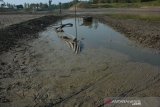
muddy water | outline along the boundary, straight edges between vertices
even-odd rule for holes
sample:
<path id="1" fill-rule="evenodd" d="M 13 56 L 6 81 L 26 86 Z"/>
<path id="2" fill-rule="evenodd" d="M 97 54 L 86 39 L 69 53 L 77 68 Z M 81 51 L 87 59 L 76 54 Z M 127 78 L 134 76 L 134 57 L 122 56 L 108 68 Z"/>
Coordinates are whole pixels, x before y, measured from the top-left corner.
<path id="1" fill-rule="evenodd" d="M 132 61 L 138 62 L 147 63 L 158 66 L 160 65 L 160 55 L 155 53 L 157 52 L 156 51 L 152 49 L 150 49 L 144 48 L 138 45 L 134 42 L 129 40 L 122 34 L 116 31 L 109 26 L 105 24 L 104 24 L 97 19 L 95 19 L 91 22 L 84 22 L 82 18 L 78 18 L 77 23 L 78 35 L 77 39 L 81 41 L 81 53 L 85 55 L 85 51 L 89 49 L 97 49 L 96 53 L 100 52 L 104 53 L 108 51 L 107 49 L 113 50 L 121 53 L 124 54 L 129 57 L 129 60 Z M 70 23 L 72 23 L 74 26 L 72 27 L 66 27 L 65 26 L 64 31 L 75 36 L 76 32 L 75 28 L 75 19 L 73 18 L 69 18 L 71 19 L 66 19 L 62 21 L 63 24 Z M 52 38 L 55 40 L 57 40 L 57 44 L 60 44 L 58 45 L 62 44 L 62 42 L 60 43 L 59 39 L 57 38 L 57 34 L 52 34 Z M 53 32 L 53 29 L 48 29 L 47 32 L 44 32 L 44 35 L 48 33 Z M 57 24 L 60 24 L 62 22 L 57 22 Z M 101 51 L 98 49 L 101 48 Z"/>

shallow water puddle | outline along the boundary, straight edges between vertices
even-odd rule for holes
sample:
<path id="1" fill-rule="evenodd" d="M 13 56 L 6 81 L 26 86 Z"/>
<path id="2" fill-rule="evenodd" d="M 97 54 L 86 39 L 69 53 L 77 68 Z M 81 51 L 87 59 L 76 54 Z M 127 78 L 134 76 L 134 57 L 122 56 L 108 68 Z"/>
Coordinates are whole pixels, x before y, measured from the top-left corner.
<path id="1" fill-rule="evenodd" d="M 78 36 L 77 38 L 80 42 L 81 40 L 81 53 L 79 54 L 86 54 L 86 51 L 89 50 L 94 50 L 95 54 L 101 53 L 102 56 L 102 54 L 104 55 L 111 50 L 115 51 L 118 53 L 120 53 L 125 55 L 130 58 L 128 59 L 131 61 L 146 63 L 147 63 L 158 66 L 160 65 L 160 56 L 159 54 L 155 54 L 155 50 L 153 50 L 141 47 L 141 46 L 136 45 L 136 43 L 131 41 L 122 34 L 116 31 L 109 26 L 105 24 L 104 24 L 97 19 L 95 19 L 91 22 L 84 22 L 82 18 L 78 18 L 77 20 Z M 65 47 L 68 47 L 63 45 L 66 43 L 59 38 L 58 38 L 57 34 L 54 30 L 55 25 L 51 27 L 49 27 L 46 31 L 42 32 L 42 38 L 45 39 L 44 35 L 47 35 L 51 37 L 49 38 L 52 38 L 54 42 L 57 46 L 61 46 L 61 48 L 66 49 L 69 51 L 70 49 Z M 75 19 L 73 18 L 63 19 L 62 22 L 63 24 L 70 23 L 74 24 L 73 25 L 73 27 L 67 27 L 63 28 L 65 32 L 70 33 L 68 34 L 74 35 L 76 34 L 75 25 Z M 62 23 L 60 21 L 56 23 L 58 24 Z M 93 53 L 88 53 L 91 55 L 93 55 Z"/>

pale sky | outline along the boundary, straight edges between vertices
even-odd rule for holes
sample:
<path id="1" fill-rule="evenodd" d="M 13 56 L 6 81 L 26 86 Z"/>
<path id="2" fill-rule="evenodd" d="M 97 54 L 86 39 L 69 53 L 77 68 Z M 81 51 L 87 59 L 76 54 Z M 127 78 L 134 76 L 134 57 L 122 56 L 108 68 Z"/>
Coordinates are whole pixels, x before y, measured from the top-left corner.
<path id="1" fill-rule="evenodd" d="M 18 5 L 19 4 L 24 4 L 25 2 L 28 3 L 40 3 L 40 2 L 44 3 L 48 3 L 49 0 L 3 0 L 6 4 L 8 2 L 9 3 Z M 52 0 L 52 4 L 58 4 L 60 2 L 65 3 L 63 2 L 74 1 L 72 0 Z"/>

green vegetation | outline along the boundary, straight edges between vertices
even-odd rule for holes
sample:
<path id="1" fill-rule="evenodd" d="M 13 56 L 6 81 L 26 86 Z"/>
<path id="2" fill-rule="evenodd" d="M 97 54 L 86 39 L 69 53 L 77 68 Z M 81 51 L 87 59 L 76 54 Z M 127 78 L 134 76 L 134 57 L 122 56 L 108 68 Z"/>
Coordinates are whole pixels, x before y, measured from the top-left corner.
<path id="1" fill-rule="evenodd" d="M 160 1 L 158 0 L 88 0 L 91 2 L 95 4 L 100 3 L 135 3 L 140 2 L 138 3 L 142 2 L 146 2 L 155 1 Z"/>
<path id="2" fill-rule="evenodd" d="M 160 15 L 138 15 L 124 14 L 108 14 L 105 16 L 108 16 L 112 18 L 119 19 L 134 19 L 139 20 L 152 21 L 160 21 Z"/>
<path id="3" fill-rule="evenodd" d="M 72 7 L 74 7 L 74 4 L 77 3 L 77 7 L 82 8 L 133 8 L 148 7 L 159 7 L 160 5 L 160 0 L 91 0 L 88 2 L 75 0 L 67 3 L 62 3 L 62 8 L 66 9 Z M 54 5 L 52 6 L 54 9 L 58 9 L 59 7 L 59 5 Z"/>
<path id="4" fill-rule="evenodd" d="M 91 8 L 126 8 L 124 7 L 128 8 L 131 8 L 136 7 L 134 8 L 147 7 L 156 7 L 160 6 L 160 0 L 156 0 L 158 1 L 143 2 L 128 3 L 103 3 L 93 4 L 92 3 Z"/>

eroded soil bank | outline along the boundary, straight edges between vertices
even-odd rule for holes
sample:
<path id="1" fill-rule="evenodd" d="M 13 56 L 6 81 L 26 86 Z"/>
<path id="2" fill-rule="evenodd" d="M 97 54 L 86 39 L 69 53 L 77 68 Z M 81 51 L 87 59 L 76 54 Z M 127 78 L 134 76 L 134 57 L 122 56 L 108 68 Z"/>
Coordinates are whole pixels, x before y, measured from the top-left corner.
<path id="1" fill-rule="evenodd" d="M 91 48 L 87 49 L 83 52 L 77 55 L 71 51 L 64 45 L 57 45 L 55 39 L 52 37 L 57 35 L 52 26 L 44 30 L 34 37 L 38 37 L 35 39 L 31 39 L 27 39 L 23 36 L 26 39 L 17 40 L 13 40 L 15 44 L 7 45 L 11 42 L 6 38 L 1 40 L 7 41 L 4 45 L 4 50 L 8 50 L 8 51 L 7 52 L 3 51 L 0 56 L 0 106 L 9 107 L 52 107 L 56 106 L 73 107 L 92 107 L 103 106 L 104 99 L 108 97 L 128 97 L 126 96 L 133 97 L 160 97 L 160 91 L 159 89 L 160 85 L 160 67 L 146 63 L 138 62 L 132 62 L 128 56 L 124 54 L 107 48 L 105 52 L 103 48 Z M 46 16 L 46 17 L 38 19 L 33 20 L 28 22 L 29 24 L 26 31 L 26 27 L 21 25 L 26 25 L 26 22 L 19 25 L 14 25 L 8 28 L 10 32 L 11 27 L 13 31 L 18 29 L 12 28 L 13 26 L 19 29 L 21 35 L 26 34 L 30 37 L 33 33 L 36 33 L 42 30 L 38 28 L 44 29 L 48 24 L 51 24 L 51 22 L 55 22 L 54 17 Z M 20 33 L 8 32 L 9 33 L 3 32 L 7 35 L 12 35 L 17 38 L 16 34 Z M 9 50 L 10 46 L 15 46 Z M 48 22 L 49 18 L 52 21 Z M 150 104 L 153 106 L 153 103 Z"/>
<path id="2" fill-rule="evenodd" d="M 54 16 L 50 15 L 51 16 L 45 16 L 38 18 L 30 20 L 25 22 L 20 22 L 22 23 L 15 24 L 3 29 L 0 29 L 0 44 L 1 42 L 0 49 L 0 53 L 3 53 L 1 52 L 6 51 L 11 48 L 11 47 L 16 45 L 18 40 L 25 39 L 30 39 L 35 38 L 37 37 L 37 33 L 42 30 L 44 30 L 44 28 L 48 26 L 58 20 L 59 17 L 58 16 Z M 19 45 L 21 45 L 20 43 Z"/>

